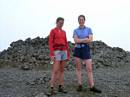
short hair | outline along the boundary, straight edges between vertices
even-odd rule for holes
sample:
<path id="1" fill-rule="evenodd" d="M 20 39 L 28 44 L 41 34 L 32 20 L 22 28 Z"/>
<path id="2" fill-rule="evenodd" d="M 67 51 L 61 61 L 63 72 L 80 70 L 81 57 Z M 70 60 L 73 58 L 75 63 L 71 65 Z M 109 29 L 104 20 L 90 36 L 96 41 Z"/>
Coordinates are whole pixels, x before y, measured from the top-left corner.
<path id="1" fill-rule="evenodd" d="M 64 20 L 64 18 L 60 17 L 59 16 L 56 20 L 56 23 L 60 21 L 61 20 L 65 21 Z"/>
<path id="2" fill-rule="evenodd" d="M 79 15 L 78 18 L 79 21 L 80 17 L 83 17 L 85 21 L 85 16 L 83 15 Z"/>

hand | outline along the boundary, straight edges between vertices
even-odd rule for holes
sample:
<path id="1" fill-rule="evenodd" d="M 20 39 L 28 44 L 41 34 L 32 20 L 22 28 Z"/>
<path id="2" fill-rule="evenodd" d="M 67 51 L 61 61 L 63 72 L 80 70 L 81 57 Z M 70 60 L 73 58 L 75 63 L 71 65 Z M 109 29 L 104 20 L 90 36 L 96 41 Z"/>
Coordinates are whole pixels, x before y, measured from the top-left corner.
<path id="1" fill-rule="evenodd" d="M 51 56 L 50 59 L 50 64 L 54 64 L 55 57 L 53 56 Z"/>
<path id="2" fill-rule="evenodd" d="M 50 59 L 52 61 L 56 60 L 55 59 L 55 56 L 51 56 Z"/>

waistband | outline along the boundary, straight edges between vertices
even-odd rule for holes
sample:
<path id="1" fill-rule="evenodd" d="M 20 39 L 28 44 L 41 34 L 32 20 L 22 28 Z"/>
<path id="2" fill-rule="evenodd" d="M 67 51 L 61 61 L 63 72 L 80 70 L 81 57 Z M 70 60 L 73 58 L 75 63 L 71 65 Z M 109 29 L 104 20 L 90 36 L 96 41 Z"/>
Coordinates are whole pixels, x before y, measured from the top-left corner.
<path id="1" fill-rule="evenodd" d="M 76 47 L 79 48 L 87 46 L 90 46 L 88 44 L 84 43 L 80 43 L 76 44 Z"/>
<path id="2" fill-rule="evenodd" d="M 64 45 L 56 45 L 55 47 L 54 45 L 54 50 L 66 50 L 68 48 Z"/>

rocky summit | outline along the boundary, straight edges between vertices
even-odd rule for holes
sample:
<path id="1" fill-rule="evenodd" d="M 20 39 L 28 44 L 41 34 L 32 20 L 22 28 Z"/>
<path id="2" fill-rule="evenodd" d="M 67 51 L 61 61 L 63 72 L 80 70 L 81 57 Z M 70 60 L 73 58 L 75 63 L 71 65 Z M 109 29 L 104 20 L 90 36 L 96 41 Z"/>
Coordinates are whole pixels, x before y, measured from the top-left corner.
<path id="1" fill-rule="evenodd" d="M 44 38 L 43 38 L 38 37 L 33 39 L 29 38 L 24 41 L 23 40 L 19 40 L 11 43 L 7 50 L 4 50 L 0 52 L 0 97 L 49 97 L 47 94 L 49 90 L 50 86 L 49 83 L 51 76 L 51 70 L 52 65 L 50 63 L 49 54 L 48 37 Z M 97 88 L 101 89 L 102 93 L 98 94 L 99 93 L 94 93 L 89 90 L 89 88 L 86 71 L 85 66 L 81 61 L 82 65 L 82 71 L 83 91 L 81 92 L 77 92 L 76 90 L 78 86 L 77 81 L 75 66 L 75 60 L 74 62 L 73 52 L 74 44 L 69 41 L 69 45 L 70 49 L 71 57 L 70 59 L 65 66 L 65 89 L 69 92 L 66 94 L 57 92 L 57 85 L 55 89 L 56 91 L 56 95 L 50 97 L 130 97 L 130 52 L 118 47 L 111 47 L 101 41 L 95 41 L 90 44 L 91 51 L 93 62 L 93 70 L 95 85 Z"/>
<path id="2" fill-rule="evenodd" d="M 1 67 L 3 63 L 4 64 L 3 66 L 7 65 L 15 67 L 19 67 L 23 69 L 31 69 L 39 67 L 42 68 L 40 67 L 46 68 L 49 64 L 50 63 L 49 56 L 49 50 L 48 41 L 48 37 L 44 38 L 37 37 L 33 39 L 29 38 L 24 41 L 23 40 L 19 40 L 11 43 L 7 50 L 0 52 L 0 59 Z M 93 63 L 96 68 L 106 66 L 113 67 L 117 66 L 116 67 L 127 64 L 130 62 L 130 52 L 126 51 L 121 48 L 117 47 L 111 47 L 104 43 L 105 42 L 99 41 L 94 41 L 94 42 L 90 44 L 92 55 Z M 68 64 L 66 67 L 67 70 L 73 70 L 74 66 L 70 64 L 74 64 L 73 52 L 72 51 L 74 43 L 68 42 L 69 44 L 71 54 L 71 58 L 69 62 L 66 64 Z M 11 64 L 8 63 L 13 63 L 13 65 Z"/>

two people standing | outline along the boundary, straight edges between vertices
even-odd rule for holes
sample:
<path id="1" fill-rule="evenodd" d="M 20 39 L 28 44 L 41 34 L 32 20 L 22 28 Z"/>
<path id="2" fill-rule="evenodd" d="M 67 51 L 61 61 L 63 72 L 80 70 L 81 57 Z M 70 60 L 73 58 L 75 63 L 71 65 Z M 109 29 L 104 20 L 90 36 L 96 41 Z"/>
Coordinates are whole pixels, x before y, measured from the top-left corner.
<path id="1" fill-rule="evenodd" d="M 64 89 L 64 66 L 66 63 L 70 58 L 69 48 L 66 36 L 66 32 L 62 29 L 64 23 L 64 19 L 62 17 L 58 17 L 56 21 L 56 26 L 55 28 L 51 30 L 49 38 L 49 42 L 50 56 L 51 61 L 55 62 L 54 63 L 52 67 L 52 72 L 50 84 L 51 89 L 50 92 L 52 95 L 55 94 L 54 89 L 54 87 L 57 81 L 59 81 L 59 85 L 58 90 L 59 92 L 66 93 L 66 91 Z M 76 62 L 76 72 L 79 86 L 78 87 L 77 91 L 82 91 L 83 86 L 82 88 L 81 70 L 81 62 L 80 64 L 81 59 L 83 60 L 86 65 L 87 72 L 89 84 L 90 86 L 90 91 L 97 92 L 97 93 L 101 93 L 101 91 L 99 89 L 95 88 L 94 84 L 92 68 L 92 61 L 90 53 L 90 49 L 88 44 L 92 42 L 93 40 L 93 36 L 92 32 L 90 28 L 85 26 L 85 17 L 84 15 L 80 15 L 78 18 L 79 26 L 78 28 L 74 30 L 73 36 L 75 44 L 74 55 Z"/>

